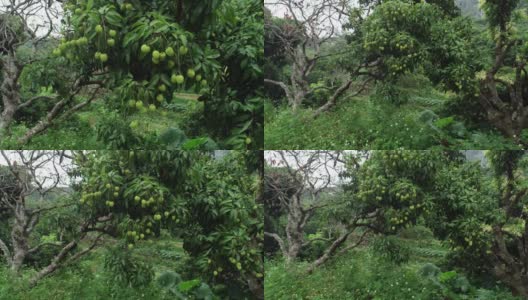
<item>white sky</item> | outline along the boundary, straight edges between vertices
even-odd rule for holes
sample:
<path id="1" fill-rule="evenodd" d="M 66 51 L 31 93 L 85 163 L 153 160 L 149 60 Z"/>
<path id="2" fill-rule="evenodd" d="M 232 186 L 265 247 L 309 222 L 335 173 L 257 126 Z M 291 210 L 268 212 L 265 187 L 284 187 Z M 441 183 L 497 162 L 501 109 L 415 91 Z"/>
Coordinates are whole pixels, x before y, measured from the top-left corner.
<path id="1" fill-rule="evenodd" d="M 68 169 L 72 166 L 72 161 L 68 158 L 64 157 L 62 163 L 59 163 L 59 158 L 56 156 L 55 161 L 56 170 L 54 167 L 54 165 L 51 161 L 42 164 L 36 171 L 37 179 L 44 187 L 48 187 L 54 184 L 54 182 L 59 175 L 60 181 L 58 186 L 65 187 L 71 184 L 72 180 L 67 173 Z M 23 165 L 20 158 L 19 154 L 15 151 L 4 151 L 12 164 L 16 161 L 18 165 Z M 7 166 L 7 163 L 3 156 L 4 155 L 0 155 L 0 165 Z M 24 151 L 24 156 L 28 157 L 32 151 Z M 42 162 L 46 159 L 43 158 L 39 160 L 38 159 L 37 164 Z M 35 151 L 38 152 L 54 152 L 52 151 Z"/>
<path id="2" fill-rule="evenodd" d="M 273 15 L 282 18 L 287 14 L 291 14 L 288 9 L 283 5 L 277 4 L 278 0 L 265 0 L 264 3 L 265 7 L 269 9 Z M 334 17 L 333 16 L 332 21 L 326 21 L 321 24 L 321 28 L 322 28 L 331 24 L 331 22 L 335 25 L 336 34 L 339 34 L 343 31 L 341 26 L 348 22 L 347 16 L 342 16 L 338 18 L 337 14 L 333 13 Z M 317 4 L 320 3 L 320 0 L 299 0 L 298 2 L 302 2 L 304 7 L 305 15 L 309 15 L 312 10 L 313 9 L 305 7 L 317 7 Z M 357 4 L 357 0 L 343 0 L 348 2 L 351 7 L 355 7 Z M 298 8 L 295 14 L 299 20 L 303 20 L 301 12 Z"/>
<path id="3" fill-rule="evenodd" d="M 37 30 L 37 36 L 41 36 L 47 33 L 49 28 L 49 19 L 52 21 L 54 30 L 54 35 L 58 34 L 61 25 L 60 21 L 63 16 L 62 4 L 56 1 L 52 0 L 52 4 L 48 11 L 50 18 L 48 19 L 46 12 L 43 8 L 48 2 L 48 0 L 30 0 L 36 4 L 26 9 L 19 9 L 18 12 L 27 15 L 28 25 L 32 30 Z M 10 11 L 10 8 L 13 4 L 18 5 L 26 0 L 0 0 L 0 14 L 4 14 L 5 12 Z"/>
<path id="4" fill-rule="evenodd" d="M 337 162 L 334 168 L 334 161 L 331 161 L 329 166 L 329 173 L 331 178 L 330 185 L 335 186 L 342 182 L 340 176 L 339 178 L 339 173 L 345 169 L 344 163 Z M 279 155 L 277 151 L 264 151 L 264 157 L 267 162 L 277 167 L 285 166 L 280 155 Z M 327 173 L 324 165 L 321 165 L 314 174 L 314 178 L 318 178 L 325 177 Z M 302 163 L 306 162 L 310 152 L 314 152 L 309 150 L 297 151 L 301 152 L 300 157 Z M 294 160 L 292 156 L 285 155 L 287 160 L 291 167 L 295 166 Z M 351 150 L 343 152 L 348 153 L 354 152 Z"/>

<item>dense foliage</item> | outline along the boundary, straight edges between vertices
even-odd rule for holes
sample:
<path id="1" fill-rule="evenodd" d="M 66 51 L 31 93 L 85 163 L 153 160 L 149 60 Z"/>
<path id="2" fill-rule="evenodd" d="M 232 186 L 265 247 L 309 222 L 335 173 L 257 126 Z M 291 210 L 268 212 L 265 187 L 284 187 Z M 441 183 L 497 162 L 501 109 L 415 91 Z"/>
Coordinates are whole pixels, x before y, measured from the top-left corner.
<path id="1" fill-rule="evenodd" d="M 39 270 L 54 269 L 31 283 L 38 287 L 42 280 L 52 282 L 55 275 L 74 270 L 78 262 L 85 262 L 104 270 L 104 274 L 120 287 L 153 289 L 156 285 L 155 278 L 163 288 L 156 298 L 174 295 L 181 298 L 192 295 L 199 299 L 234 298 L 262 298 L 263 275 L 262 246 L 263 235 L 262 210 L 257 201 L 261 190 L 258 169 L 252 162 L 260 157 L 258 152 L 215 153 L 192 151 L 95 151 L 91 152 L 75 152 L 74 167 L 70 172 L 76 179 L 63 197 L 51 197 L 44 203 L 33 200 L 30 208 L 44 206 L 48 212 L 35 221 L 37 226 L 26 243 L 45 243 L 49 245 L 30 252 L 24 264 L 30 275 Z M 160 252 L 161 258 L 155 265 L 146 258 L 141 258 L 146 251 Z M 178 280 L 168 282 L 160 277 L 161 271 L 176 272 Z M 24 285 L 25 280 L 14 275 L 17 279 L 11 284 Z M 15 291 L 7 287 L 7 294 L 18 295 Z M 68 251 L 67 260 L 57 258 Z M 6 219 L 12 223 L 14 217 L 8 214 Z M 6 240 L 4 234 L 1 230 L 0 239 Z M 169 249 L 163 243 L 171 243 Z"/>
<path id="2" fill-rule="evenodd" d="M 406 281 L 409 287 L 394 293 L 404 292 L 419 298 L 424 297 L 428 299 L 458 298 L 462 295 L 475 296 L 485 289 L 495 289 L 495 282 L 500 283 L 500 290 L 510 290 L 512 296 L 527 297 L 524 262 L 526 258 L 526 191 L 526 161 L 528 157 L 525 151 L 418 151 L 397 150 L 393 151 L 370 151 L 367 157 L 350 152 L 340 186 L 309 204 L 322 207 L 308 222 L 303 233 L 308 246 L 295 262 L 282 261 L 276 245 L 265 243 L 265 252 L 272 261 L 267 265 L 272 270 L 266 288 L 278 297 L 292 285 L 301 289 L 304 296 L 330 294 L 326 299 L 335 299 L 336 295 L 354 293 L 359 289 L 364 292 L 361 297 L 378 296 L 394 299 L 383 286 L 394 283 L 394 278 L 380 276 L 380 267 L 389 272 L 403 268 L 409 277 Z M 324 267 L 318 269 L 311 275 L 302 275 L 302 269 L 321 253 L 355 219 L 360 211 L 368 211 L 360 220 L 367 227 L 350 235 Z M 343 272 L 349 264 L 353 264 L 352 272 L 359 268 L 382 282 L 374 288 L 357 276 L 352 279 L 344 277 L 333 283 L 338 290 L 334 293 L 321 286 L 310 286 L 310 282 L 326 274 Z M 267 230 L 275 229 L 278 234 L 283 234 L 285 223 L 284 213 L 268 217 L 273 221 Z M 363 157 L 360 167 L 354 157 Z M 431 289 L 428 296 L 421 295 L 425 289 Z M 344 252 L 349 258 L 339 258 Z M 428 283 L 435 287 L 426 288 Z M 286 269 L 286 274 L 280 275 Z"/>
<path id="3" fill-rule="evenodd" d="M 54 139 L 52 133 L 67 126 L 66 121 L 73 120 L 71 126 L 82 128 L 87 126 L 91 128 L 82 134 L 87 138 L 92 138 L 90 148 L 75 140 L 71 142 L 74 148 L 119 149 L 141 148 L 196 149 L 262 149 L 263 129 L 263 109 L 260 88 L 263 53 L 263 15 L 260 2 L 252 0 L 202 1 L 198 4 L 185 0 L 168 3 L 164 1 L 124 1 L 72 0 L 61 4 L 63 9 L 60 36 L 45 36 L 36 49 L 30 47 L 31 39 L 15 49 L 17 62 L 21 67 L 20 87 L 14 95 L 20 95 L 21 103 L 28 103 L 16 109 L 14 130 L 6 146 L 30 140 L 49 130 L 48 140 Z M 76 111 L 89 106 L 87 114 L 93 119 L 86 123 Z M 35 97 L 43 101 L 29 101 Z M 21 132 L 29 136 L 20 137 Z"/>
<path id="4" fill-rule="evenodd" d="M 288 77 L 293 76 L 299 60 L 315 61 L 303 84 L 310 86 L 310 90 L 305 96 L 302 111 L 291 108 L 284 94 L 271 89 L 267 95 L 270 100 L 266 104 L 266 148 L 271 149 L 287 148 L 304 149 L 314 148 L 341 149 L 393 149 L 401 147 L 412 149 L 446 148 L 455 149 L 520 149 L 526 143 L 524 111 L 526 104 L 526 6 L 524 1 L 481 1 L 481 15 L 469 18 L 467 8 L 479 5 L 465 1 L 394 1 L 361 1 L 350 5 L 348 12 L 349 19 L 343 23 L 344 32 L 326 39 L 310 49 L 304 57 L 298 54 L 284 58 L 271 55 L 282 47 L 275 36 L 266 35 L 266 49 L 270 48 L 265 77 L 291 85 Z M 270 24 L 288 23 L 290 17 L 272 16 Z M 320 106 L 329 100 L 336 107 L 320 115 Z M 303 45 L 294 45 L 298 37 L 294 35 L 288 38 L 294 48 L 301 49 Z M 283 34 L 297 31 L 284 29 L 268 25 Z M 340 4 L 334 3 L 339 9 L 332 15 L 338 20 Z M 312 12 L 305 6 L 305 16 Z"/>

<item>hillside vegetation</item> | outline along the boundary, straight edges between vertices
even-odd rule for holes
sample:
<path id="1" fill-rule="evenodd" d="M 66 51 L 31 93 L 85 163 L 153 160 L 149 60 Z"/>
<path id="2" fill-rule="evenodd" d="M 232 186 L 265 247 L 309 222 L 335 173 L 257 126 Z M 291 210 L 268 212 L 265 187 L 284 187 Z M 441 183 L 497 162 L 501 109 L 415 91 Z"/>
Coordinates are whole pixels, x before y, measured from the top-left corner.
<path id="1" fill-rule="evenodd" d="M 267 98 L 265 105 L 265 145 L 266 149 L 460 149 L 523 149 L 528 143 L 528 77 L 526 67 L 528 59 L 528 20 L 525 1 L 455 1 L 451 0 L 417 1 L 390 0 L 353 3 L 343 11 L 339 1 L 329 1 L 327 11 L 313 10 L 309 6 L 288 10 L 288 0 L 281 0 L 277 4 L 269 5 L 265 20 L 266 32 L 265 50 L 266 60 L 264 69 Z M 283 16 L 271 14 L 280 6 L 288 12 Z M 333 23 L 312 23 L 305 20 L 323 20 L 335 18 Z"/>
<path id="2" fill-rule="evenodd" d="M 525 242 L 528 237 L 527 188 L 526 183 L 528 155 L 525 151 L 481 150 L 466 151 L 370 150 L 365 151 L 299 150 L 267 151 L 264 185 L 265 222 L 264 226 L 265 280 L 266 297 L 270 299 L 418 299 L 422 300 L 501 299 L 528 299 L 528 279 L 525 266 L 528 247 Z"/>

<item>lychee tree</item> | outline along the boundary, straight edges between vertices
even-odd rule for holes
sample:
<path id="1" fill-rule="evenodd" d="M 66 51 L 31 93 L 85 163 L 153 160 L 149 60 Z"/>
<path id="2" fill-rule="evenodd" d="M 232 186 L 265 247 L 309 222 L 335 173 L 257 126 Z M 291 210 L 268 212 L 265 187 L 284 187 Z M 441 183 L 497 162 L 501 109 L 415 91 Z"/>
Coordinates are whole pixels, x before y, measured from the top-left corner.
<path id="1" fill-rule="evenodd" d="M 185 220 L 185 229 L 183 233 L 184 243 L 184 249 L 196 258 L 197 267 L 210 277 L 212 282 L 225 284 L 232 290 L 241 284 L 248 287 L 255 296 L 263 297 L 263 259 L 262 255 L 263 241 L 263 208 L 256 200 L 260 198 L 261 188 L 261 179 L 250 157 L 261 156 L 261 152 L 249 151 L 248 153 L 236 152 L 214 163 L 199 165 L 195 165 L 191 171 L 192 183 L 186 187 L 186 207 L 190 213 Z"/>
<path id="2" fill-rule="evenodd" d="M 484 40 L 479 40 L 479 36 L 469 19 L 460 17 L 445 5 L 447 1 L 394 1 L 383 1 L 365 21 L 361 29 L 355 32 L 352 36 L 363 41 L 363 47 L 371 59 L 380 58 L 380 68 L 386 80 L 393 81 L 403 74 L 423 70 L 432 82 L 440 85 L 443 89 L 458 92 L 461 100 L 459 104 L 466 117 L 468 110 L 477 112 L 471 114 L 486 121 L 517 143 L 521 144 L 526 143 L 521 136 L 528 123 L 526 99 L 526 70 L 528 47 L 525 41 L 527 37 L 522 30 L 518 30 L 527 19 L 517 0 L 507 1 L 482 1 L 481 6 L 486 16 L 489 28 L 489 36 Z M 353 15 L 350 23 L 357 24 L 361 16 Z"/>
<path id="3" fill-rule="evenodd" d="M 448 165 L 438 174 L 434 194 L 434 216 L 430 220 L 431 227 L 438 236 L 447 240 L 451 246 L 451 261 L 476 275 L 485 275 L 492 274 L 511 289 L 514 294 L 526 298 L 528 294 L 528 279 L 526 275 L 527 247 L 528 226 L 526 173 L 527 159 L 525 151 L 487 151 L 484 164 L 477 162 L 470 162 Z"/>
<path id="4" fill-rule="evenodd" d="M 392 208 L 387 211 L 385 223 L 390 232 L 421 219 L 433 232 L 439 238 L 446 241 L 450 246 L 449 261 L 458 267 L 462 267 L 475 276 L 488 276 L 491 272 L 498 279 L 511 288 L 515 295 L 526 297 L 527 278 L 525 274 L 526 250 L 526 212 L 526 195 L 528 191 L 526 184 L 526 171 L 527 159 L 525 151 L 488 151 L 485 160 L 467 161 L 462 151 L 386 151 L 383 155 L 383 166 L 378 172 L 371 174 L 376 176 L 368 191 L 376 190 L 374 195 L 379 202 L 392 201 Z M 401 183 L 413 189 L 416 193 L 404 190 L 402 196 Z M 398 214 L 394 214 L 394 208 L 398 208 Z M 383 182 L 389 183 L 385 189 Z"/>
<path id="5" fill-rule="evenodd" d="M 358 177 L 349 187 L 355 195 L 356 199 L 365 205 L 368 210 L 380 210 L 379 231 L 388 234 L 395 233 L 400 229 L 415 224 L 420 216 L 430 212 L 430 205 L 425 187 L 432 182 L 435 171 L 442 158 L 433 151 L 413 151 L 398 150 L 394 151 L 373 151 L 370 157 L 357 172 L 348 175 Z"/>
<path id="6" fill-rule="evenodd" d="M 78 68 L 86 70 L 95 77 L 104 79 L 106 86 L 112 91 L 106 100 L 109 106 L 117 109 L 125 120 L 135 113 L 158 112 L 163 115 L 179 93 L 199 93 L 208 99 L 231 94 L 224 87 L 233 76 L 232 66 L 228 64 L 229 57 L 240 59 L 238 52 L 245 55 L 241 70 L 248 73 L 236 78 L 236 88 L 243 90 L 244 82 L 251 82 L 258 79 L 260 71 L 254 67 L 259 57 L 262 46 L 254 43 L 253 36 L 239 40 L 228 40 L 228 34 L 235 34 L 243 27 L 235 5 L 228 6 L 220 1 L 212 0 L 195 3 L 191 1 L 128 1 L 74 0 L 66 3 L 66 23 L 63 42 L 53 52 Z M 205 102 L 205 110 L 215 114 L 215 119 L 229 118 L 236 114 L 239 121 L 226 125 L 232 128 L 240 124 L 248 124 L 238 129 L 237 134 L 245 136 L 240 143 L 230 143 L 231 147 L 253 147 L 252 139 L 258 126 L 252 123 L 259 118 L 255 109 L 238 109 L 236 105 L 244 106 L 244 98 L 236 104 L 231 102 L 232 112 L 211 100 Z M 256 24 L 254 3 L 245 10 L 253 19 L 251 24 Z M 132 120 L 129 125 L 133 130 L 145 124 Z M 231 3 L 252 3 L 252 1 L 223 1 Z M 233 132 L 225 132 L 220 138 L 228 137 Z M 228 49 L 236 42 L 240 43 L 232 50 Z M 215 32 L 221 28 L 222 32 Z"/>
<path id="7" fill-rule="evenodd" d="M 359 31 L 351 36 L 362 42 L 366 55 L 370 60 L 379 59 L 381 63 L 378 67 L 386 80 L 393 81 L 405 74 L 416 72 L 423 68 L 426 73 L 434 83 L 455 91 L 470 90 L 473 83 L 472 78 L 475 72 L 481 66 L 472 58 L 478 55 L 474 32 L 468 20 L 457 16 L 456 10 L 448 10 L 438 3 L 405 1 L 388 1 L 376 7 L 372 14 L 366 18 Z M 357 23 L 358 15 L 351 22 Z"/>
<path id="8" fill-rule="evenodd" d="M 193 259 L 194 265 L 206 281 L 217 284 L 223 283 L 243 291 L 250 291 L 257 297 L 263 297 L 262 280 L 263 274 L 261 246 L 262 240 L 262 211 L 256 201 L 260 188 L 260 177 L 253 171 L 248 173 L 247 166 L 244 162 L 245 153 L 233 153 L 221 159 L 213 159 L 210 154 L 190 151 L 114 151 L 88 153 L 79 157 L 82 177 L 80 203 L 81 211 L 91 218 L 109 214 L 113 216 L 113 231 L 122 241 L 123 251 L 132 251 L 136 243 L 159 236 L 161 230 L 165 229 L 176 233 L 183 238 L 184 248 Z"/>
<path id="9" fill-rule="evenodd" d="M 434 183 L 437 170 L 444 164 L 450 161 L 460 159 L 454 154 L 447 154 L 436 151 L 413 151 L 397 150 L 395 151 L 369 151 L 366 155 L 360 156 L 356 153 L 351 153 L 346 161 L 346 168 L 341 175 L 345 179 L 343 188 L 345 194 L 343 204 L 329 214 L 330 218 L 338 220 L 353 232 L 355 230 L 363 236 L 371 234 L 394 235 L 402 228 L 406 228 L 418 223 L 424 217 L 432 213 L 433 203 L 429 193 Z M 313 263 L 312 268 L 324 263 L 330 259 L 337 253 L 349 250 L 361 243 L 362 239 L 357 242 L 346 245 L 344 240 L 337 239 L 341 243 L 335 243 L 321 257 Z"/>
<path id="10" fill-rule="evenodd" d="M 444 162 L 456 158 L 433 151 L 360 151 L 344 153 L 337 151 L 282 151 L 290 155 L 283 154 L 281 168 L 266 168 L 265 193 L 264 192 L 266 208 L 269 213 L 277 215 L 283 209 L 287 221 L 286 225 L 278 230 L 277 226 L 267 226 L 275 232 L 265 232 L 266 236 L 275 240 L 287 262 L 297 259 L 301 249 L 308 247 L 313 240 L 306 240 L 306 227 L 316 214 L 325 214 L 326 223 L 339 224 L 331 237 L 325 240 L 327 244 L 323 254 L 316 258 L 306 270 L 310 272 L 329 261 L 338 254 L 354 248 L 361 244 L 366 236 L 372 234 L 395 234 L 399 230 L 417 223 L 421 216 L 429 214 L 432 204 L 428 195 L 429 190 L 428 186 L 432 185 L 437 168 Z M 328 181 L 326 172 L 339 164 L 344 165 L 343 169 L 334 171 L 340 174 L 342 193 L 338 193 L 326 201 L 321 200 Z M 299 161 L 299 166 L 294 165 Z"/>

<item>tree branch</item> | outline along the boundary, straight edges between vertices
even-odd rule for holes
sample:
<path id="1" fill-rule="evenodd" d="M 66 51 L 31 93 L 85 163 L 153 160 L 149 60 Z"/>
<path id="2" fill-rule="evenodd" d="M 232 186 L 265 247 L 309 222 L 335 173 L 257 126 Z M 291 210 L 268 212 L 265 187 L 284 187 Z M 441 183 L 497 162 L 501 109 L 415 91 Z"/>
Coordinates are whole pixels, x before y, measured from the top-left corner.
<path id="1" fill-rule="evenodd" d="M 282 253 L 283 251 L 283 256 L 286 257 L 287 255 L 287 250 L 286 248 L 283 240 L 278 234 L 274 233 L 264 232 L 264 235 L 272 238 L 276 240 L 279 245 Z"/>
<path id="2" fill-rule="evenodd" d="M 6 258 L 7 264 L 10 265 L 12 264 L 12 258 L 9 249 L 5 243 L 0 238 L 0 251 L 1 249 L 3 253 L 5 258 Z"/>

